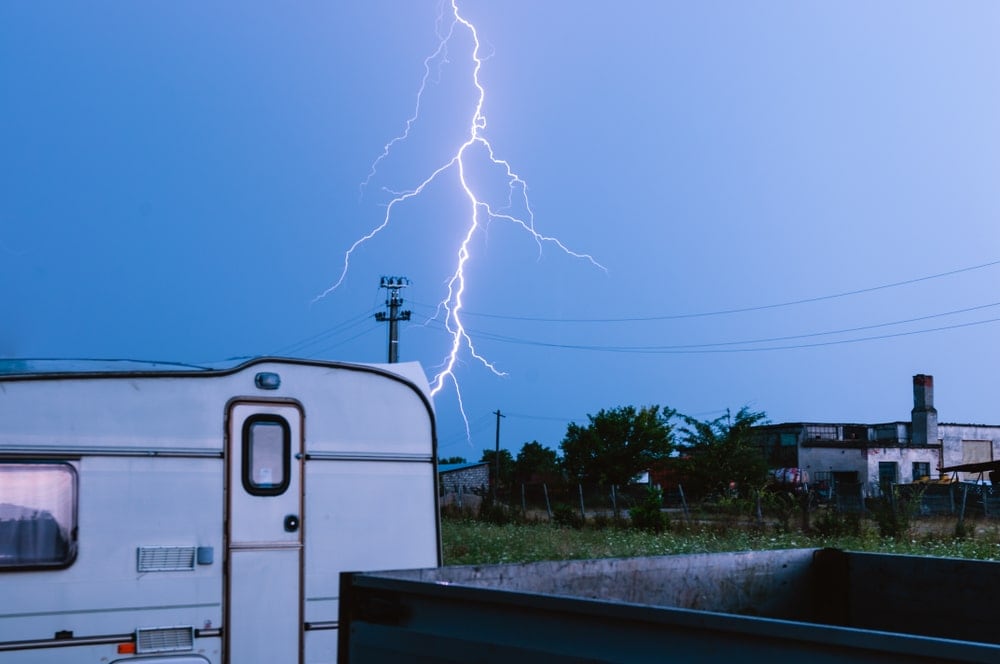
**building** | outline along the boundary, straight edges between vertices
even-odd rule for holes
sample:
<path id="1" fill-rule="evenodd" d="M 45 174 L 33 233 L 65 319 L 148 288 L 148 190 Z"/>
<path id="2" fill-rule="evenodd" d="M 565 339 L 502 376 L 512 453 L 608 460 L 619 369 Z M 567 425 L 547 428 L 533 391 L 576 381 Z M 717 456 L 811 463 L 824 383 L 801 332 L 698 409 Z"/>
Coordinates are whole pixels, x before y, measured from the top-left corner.
<path id="1" fill-rule="evenodd" d="M 485 494 L 490 485 L 489 462 L 475 462 L 473 463 L 449 464 L 439 464 L 438 469 L 440 486 L 442 494 L 457 493 L 477 493 Z"/>
<path id="2" fill-rule="evenodd" d="M 756 427 L 762 451 L 773 468 L 796 467 L 806 470 L 812 483 L 827 482 L 832 487 L 860 486 L 866 495 L 879 495 L 889 484 L 913 482 L 925 478 L 938 479 L 942 468 L 1000 460 L 1000 425 L 939 423 L 933 399 L 933 376 L 920 374 L 913 377 L 914 406 L 909 420 L 872 424 L 844 423 L 783 423 Z M 979 473 L 958 473 L 960 480 L 977 481 Z"/>

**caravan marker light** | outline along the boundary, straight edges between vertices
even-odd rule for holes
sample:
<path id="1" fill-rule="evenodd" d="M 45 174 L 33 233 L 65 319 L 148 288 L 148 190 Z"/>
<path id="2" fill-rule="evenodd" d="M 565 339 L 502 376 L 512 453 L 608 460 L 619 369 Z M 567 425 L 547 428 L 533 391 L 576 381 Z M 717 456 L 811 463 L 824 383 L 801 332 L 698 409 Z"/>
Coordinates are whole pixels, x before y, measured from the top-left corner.
<path id="1" fill-rule="evenodd" d="M 279 388 L 281 383 L 281 379 L 279 374 L 272 372 L 258 372 L 255 377 L 255 384 L 258 389 L 275 390 Z"/>

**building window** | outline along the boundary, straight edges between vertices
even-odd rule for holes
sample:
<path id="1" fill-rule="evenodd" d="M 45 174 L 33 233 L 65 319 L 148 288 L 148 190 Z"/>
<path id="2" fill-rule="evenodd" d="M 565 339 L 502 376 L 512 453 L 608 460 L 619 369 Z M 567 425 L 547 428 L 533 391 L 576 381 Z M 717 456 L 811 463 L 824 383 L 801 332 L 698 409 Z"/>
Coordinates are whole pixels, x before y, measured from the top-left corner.
<path id="1" fill-rule="evenodd" d="M 929 462 L 913 462 L 912 467 L 912 479 L 914 482 L 924 478 L 930 479 L 930 475 L 931 471 Z"/>
<path id="2" fill-rule="evenodd" d="M 243 484 L 249 494 L 261 496 L 276 496 L 285 492 L 290 484 L 290 430 L 287 421 L 279 416 L 262 414 L 252 416 L 245 421 L 243 429 Z"/>
<path id="3" fill-rule="evenodd" d="M 0 569 L 47 568 L 68 566 L 75 559 L 77 535 L 77 472 L 69 463 L 0 463 Z"/>
<path id="4" fill-rule="evenodd" d="M 844 425 L 844 440 L 851 441 L 867 441 L 868 437 L 868 427 L 860 425 Z"/>

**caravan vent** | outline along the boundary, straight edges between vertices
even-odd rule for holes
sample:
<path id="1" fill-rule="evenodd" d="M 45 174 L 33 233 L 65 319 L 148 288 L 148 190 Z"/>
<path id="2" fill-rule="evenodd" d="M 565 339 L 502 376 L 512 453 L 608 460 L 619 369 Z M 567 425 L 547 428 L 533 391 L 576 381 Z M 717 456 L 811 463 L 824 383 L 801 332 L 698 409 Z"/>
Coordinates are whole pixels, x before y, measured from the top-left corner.
<path id="1" fill-rule="evenodd" d="M 184 627 L 170 627 L 139 629 L 136 633 L 136 651 L 139 654 L 184 651 L 192 650 L 194 643 L 194 628 L 190 626 Z"/>
<path id="2" fill-rule="evenodd" d="M 189 571 L 195 569 L 195 561 L 196 547 L 167 547 L 158 546 L 154 547 L 139 547 L 137 558 L 137 572 L 170 571 Z"/>

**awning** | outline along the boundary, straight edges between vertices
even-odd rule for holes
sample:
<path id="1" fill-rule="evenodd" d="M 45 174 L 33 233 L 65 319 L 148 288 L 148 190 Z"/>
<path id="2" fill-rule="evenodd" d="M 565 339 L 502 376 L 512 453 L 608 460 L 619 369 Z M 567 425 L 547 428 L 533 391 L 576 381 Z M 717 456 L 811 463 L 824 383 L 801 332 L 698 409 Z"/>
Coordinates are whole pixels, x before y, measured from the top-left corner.
<path id="1" fill-rule="evenodd" d="M 1000 460 L 996 461 L 982 462 L 958 465 L 949 467 L 941 467 L 938 471 L 945 472 L 977 472 L 1000 471 Z"/>

